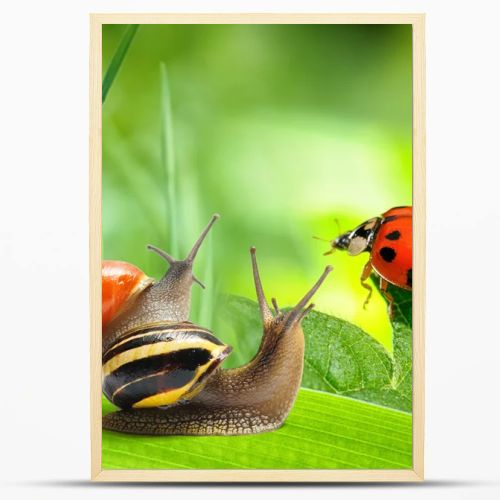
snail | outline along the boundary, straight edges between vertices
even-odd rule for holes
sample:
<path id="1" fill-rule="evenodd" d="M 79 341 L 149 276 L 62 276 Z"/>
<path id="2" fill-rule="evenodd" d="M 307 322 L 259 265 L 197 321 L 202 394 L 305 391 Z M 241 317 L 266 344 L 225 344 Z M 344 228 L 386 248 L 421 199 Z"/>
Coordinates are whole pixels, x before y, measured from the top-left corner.
<path id="1" fill-rule="evenodd" d="M 230 435 L 249 434 L 274 430 L 282 425 L 293 405 L 301 382 L 304 358 L 304 337 L 300 322 L 313 307 L 309 302 L 332 268 L 328 266 L 314 285 L 291 311 L 280 311 L 276 299 L 272 299 L 274 314 L 270 309 L 261 284 L 254 246 L 250 249 L 254 280 L 263 328 L 263 336 L 258 352 L 250 362 L 240 368 L 222 369 L 219 364 L 231 353 L 231 347 L 218 340 L 210 330 L 196 325 L 188 320 L 192 282 L 200 282 L 193 276 L 192 268 L 195 257 L 205 237 L 218 216 L 214 215 L 186 258 L 179 261 L 155 247 L 147 246 L 168 261 L 169 268 L 161 280 L 155 283 L 137 268 L 135 280 L 126 280 L 128 292 L 121 306 L 114 305 L 117 314 L 103 326 L 103 390 L 107 398 L 122 409 L 103 417 L 103 427 L 108 430 L 136 434 L 159 435 Z M 103 296 L 113 288 L 103 277 Z"/>

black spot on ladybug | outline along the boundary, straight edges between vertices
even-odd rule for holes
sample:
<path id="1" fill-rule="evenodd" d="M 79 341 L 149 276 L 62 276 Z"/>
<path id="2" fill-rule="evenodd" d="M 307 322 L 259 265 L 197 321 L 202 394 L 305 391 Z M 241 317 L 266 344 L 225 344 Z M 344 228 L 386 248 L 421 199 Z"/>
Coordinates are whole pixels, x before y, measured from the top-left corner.
<path id="1" fill-rule="evenodd" d="M 389 247 L 383 247 L 380 251 L 379 253 L 383 260 L 389 263 L 393 261 L 394 260 L 396 256 L 396 252 L 393 248 Z"/>
<path id="2" fill-rule="evenodd" d="M 412 268 L 410 268 L 407 272 L 407 277 L 406 282 L 407 286 L 412 287 Z"/>
<path id="3" fill-rule="evenodd" d="M 397 230 L 394 231 L 386 235 L 386 239 L 393 241 L 397 240 L 401 237 L 401 233 Z"/>

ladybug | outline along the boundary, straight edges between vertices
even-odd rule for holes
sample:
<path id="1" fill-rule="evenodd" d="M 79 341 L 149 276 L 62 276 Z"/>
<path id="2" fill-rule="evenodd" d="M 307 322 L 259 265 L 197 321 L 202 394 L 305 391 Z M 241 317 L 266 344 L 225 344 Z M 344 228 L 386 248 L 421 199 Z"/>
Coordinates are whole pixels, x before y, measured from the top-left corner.
<path id="1" fill-rule="evenodd" d="M 372 287 L 367 281 L 372 271 L 376 273 L 380 279 L 380 290 L 387 300 L 389 305 L 388 310 L 391 318 L 393 314 L 393 298 L 387 289 L 389 283 L 406 290 L 412 290 L 412 206 L 407 206 L 391 208 L 379 217 L 372 218 L 364 222 L 353 230 L 342 234 L 330 243 L 332 248 L 323 255 L 332 254 L 336 249 L 345 250 L 353 257 L 363 252 L 369 252 L 370 256 L 362 271 L 360 279 L 361 285 L 369 292 L 364 304 L 365 309 L 372 295 Z"/>

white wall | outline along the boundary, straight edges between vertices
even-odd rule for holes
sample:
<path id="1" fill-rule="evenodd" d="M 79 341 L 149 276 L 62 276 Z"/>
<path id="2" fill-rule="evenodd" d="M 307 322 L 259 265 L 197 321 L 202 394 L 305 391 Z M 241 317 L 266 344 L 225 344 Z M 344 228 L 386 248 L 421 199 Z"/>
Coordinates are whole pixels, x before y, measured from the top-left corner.
<path id="1" fill-rule="evenodd" d="M 205 2 L 45 0 L 41 2 L 3 2 L 0 30 L 0 162 L 1 168 L 0 197 L 1 317 L 2 435 L 0 443 L 1 474 L 9 497 L 48 498 L 116 495 L 114 488 L 84 483 L 89 476 L 88 255 L 87 199 L 88 163 L 88 12 L 177 12 L 283 11 L 280 1 Z M 428 189 L 427 380 L 426 475 L 430 484 L 408 488 L 397 487 L 317 487 L 312 494 L 322 496 L 341 494 L 343 498 L 388 498 L 432 496 L 443 498 L 499 498 L 498 472 L 500 440 L 498 351 L 500 347 L 498 270 L 494 262 L 500 247 L 499 160 L 500 83 L 497 2 L 363 1 L 307 1 L 287 1 L 285 10 L 300 12 L 427 12 L 428 142 L 427 168 Z M 224 498 L 236 495 L 233 489 L 194 490 L 194 495 Z M 145 493 L 157 498 L 188 493 L 150 486 Z M 120 488 L 120 498 L 136 498 L 142 487 Z M 289 489 L 284 493 L 294 499 L 308 493 L 304 489 Z M 243 489 L 238 493 L 242 499 L 259 494 L 261 490 Z"/>

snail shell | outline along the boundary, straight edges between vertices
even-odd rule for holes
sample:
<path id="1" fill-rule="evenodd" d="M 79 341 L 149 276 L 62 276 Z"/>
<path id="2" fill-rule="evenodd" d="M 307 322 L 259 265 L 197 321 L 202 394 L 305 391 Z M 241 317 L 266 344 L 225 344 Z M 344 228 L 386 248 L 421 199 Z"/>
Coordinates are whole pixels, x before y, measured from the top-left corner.
<path id="1" fill-rule="evenodd" d="M 152 285 L 155 280 L 149 277 L 141 270 L 137 267 L 129 263 L 121 261 L 104 260 L 102 264 L 102 324 L 103 328 L 127 306 L 132 304 L 135 298 L 145 289 Z"/>
<path id="2" fill-rule="evenodd" d="M 169 322 L 145 325 L 129 332 L 112 343 L 103 354 L 103 392 L 112 403 L 121 408 L 141 408 L 169 406 L 192 398 L 202 389 L 208 377 L 231 352 L 231 348 L 219 340 L 208 330 L 197 326 L 190 322 Z"/>

